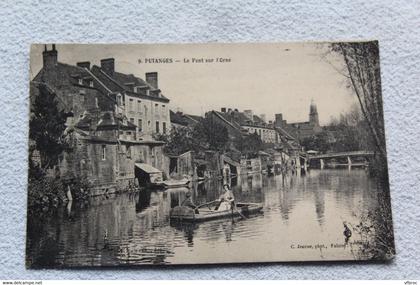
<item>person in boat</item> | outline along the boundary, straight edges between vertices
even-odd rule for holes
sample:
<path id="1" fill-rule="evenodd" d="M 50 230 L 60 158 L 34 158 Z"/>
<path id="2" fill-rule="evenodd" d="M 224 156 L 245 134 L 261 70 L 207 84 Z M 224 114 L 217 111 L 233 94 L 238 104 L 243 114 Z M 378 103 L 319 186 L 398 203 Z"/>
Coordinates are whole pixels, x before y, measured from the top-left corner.
<path id="1" fill-rule="evenodd" d="M 219 202 L 218 207 L 217 205 L 215 209 L 216 211 L 220 211 L 231 210 L 234 206 L 234 197 L 230 187 L 227 183 L 223 186 L 224 192 L 220 195 L 219 200 Z"/>
<path id="2" fill-rule="evenodd" d="M 181 204 L 181 206 L 187 207 L 193 209 L 194 209 L 195 213 L 198 214 L 199 212 L 196 205 L 192 202 L 192 200 L 191 193 L 189 192 L 186 193 L 186 198 L 184 200 Z"/>

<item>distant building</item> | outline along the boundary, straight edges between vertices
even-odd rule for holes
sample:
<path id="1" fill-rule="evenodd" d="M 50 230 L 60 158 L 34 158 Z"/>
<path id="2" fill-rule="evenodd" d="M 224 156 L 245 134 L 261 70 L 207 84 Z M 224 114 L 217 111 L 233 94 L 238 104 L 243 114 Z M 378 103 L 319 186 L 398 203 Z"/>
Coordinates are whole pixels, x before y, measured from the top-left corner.
<path id="1" fill-rule="evenodd" d="M 277 143 L 279 140 L 279 136 L 272 123 L 267 124 L 264 120 L 257 116 L 253 114 L 252 110 L 246 110 L 242 112 L 238 111 L 238 109 L 231 109 L 221 108 L 221 111 L 212 111 L 207 113 L 206 116 L 212 116 L 222 124 L 227 127 L 230 138 L 235 138 L 242 135 L 251 134 L 257 134 L 261 139 L 265 143 Z"/>
<path id="2" fill-rule="evenodd" d="M 189 128 L 191 129 L 195 127 L 203 118 L 204 117 L 193 115 L 185 114 L 179 111 L 175 112 L 171 110 L 170 113 L 170 118 L 171 128 Z"/>
<path id="3" fill-rule="evenodd" d="M 274 125 L 279 128 L 283 129 L 295 137 L 300 141 L 306 138 L 310 137 L 319 133 L 322 131 L 322 127 L 319 124 L 319 119 L 318 114 L 317 107 L 314 102 L 311 102 L 309 114 L 309 121 L 301 122 L 289 123 L 283 119 L 283 115 L 280 113 L 275 115 L 275 120 Z"/>

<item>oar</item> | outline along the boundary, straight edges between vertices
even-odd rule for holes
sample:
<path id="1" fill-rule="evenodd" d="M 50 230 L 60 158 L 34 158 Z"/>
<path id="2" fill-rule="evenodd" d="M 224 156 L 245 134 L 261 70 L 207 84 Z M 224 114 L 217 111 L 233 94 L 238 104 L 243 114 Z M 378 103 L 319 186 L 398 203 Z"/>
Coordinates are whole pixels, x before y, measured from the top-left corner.
<path id="1" fill-rule="evenodd" d="M 249 219 L 245 216 L 237 209 L 236 204 L 235 202 L 234 204 L 234 208 L 236 211 L 242 218 L 247 219 Z"/>
<path id="2" fill-rule="evenodd" d="M 217 201 L 215 199 L 214 201 L 208 202 L 200 205 L 195 208 L 201 208 L 202 207 L 213 203 Z"/>

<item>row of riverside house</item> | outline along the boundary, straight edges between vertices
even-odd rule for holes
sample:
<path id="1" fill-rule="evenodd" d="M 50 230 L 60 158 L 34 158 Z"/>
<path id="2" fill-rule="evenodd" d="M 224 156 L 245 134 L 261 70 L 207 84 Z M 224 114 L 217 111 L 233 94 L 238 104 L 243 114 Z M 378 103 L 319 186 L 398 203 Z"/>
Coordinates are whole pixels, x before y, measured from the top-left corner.
<path id="1" fill-rule="evenodd" d="M 230 173 L 236 175 L 267 171 L 268 163 L 272 166 L 284 167 L 286 162 L 299 168 L 302 160 L 301 149 L 297 138 L 287 127 L 280 113 L 276 115 L 276 121 L 266 123 L 264 118 L 254 115 L 250 109 L 241 112 L 236 109 L 223 108 L 219 111 L 212 110 L 204 114 L 226 128 L 231 142 L 242 136 L 257 134 L 264 143 L 271 146 L 254 158 L 245 157 L 233 147 L 223 154 L 208 150 L 196 155 L 190 151 L 176 156 L 164 153 L 165 142 L 154 139 L 170 133 L 171 128 L 193 128 L 203 117 L 170 111 L 168 98 L 163 95 L 158 84 L 158 74 L 154 72 L 145 73 L 145 80 L 130 74 L 115 71 L 115 62 L 113 58 L 102 59 L 99 67 L 88 62 L 78 62 L 75 66 L 58 62 L 58 53 L 54 44 L 50 50 L 45 45 L 42 68 L 31 82 L 31 104 L 39 92 L 39 85 L 46 85 L 51 92 L 57 94 L 59 108 L 67 114 L 65 137 L 70 144 L 72 151 L 65 152 L 55 172 L 66 181 L 85 180 L 93 185 L 90 195 L 99 195 L 142 185 L 151 182 L 145 173 L 161 171 L 164 180 L 172 176 L 188 176 L 194 179 L 202 179 L 210 177 L 219 176 L 224 169 L 229 168 Z M 311 104 L 311 117 L 314 108 Z"/>
<path id="2" fill-rule="evenodd" d="M 280 122 L 274 121 L 267 122 L 259 116 L 253 114 L 253 110 L 245 110 L 242 112 L 237 109 L 223 107 L 220 111 L 213 110 L 206 113 L 206 117 L 210 117 L 227 128 L 230 141 L 234 141 L 240 137 L 252 134 L 258 135 L 266 147 L 264 151 L 260 151 L 258 156 L 254 157 L 246 157 L 240 153 L 229 152 L 222 155 L 222 160 L 224 164 L 229 166 L 229 172 L 238 175 L 249 174 L 261 172 L 266 172 L 282 169 L 300 169 L 302 167 L 306 168 L 307 162 L 306 156 L 301 152 L 301 147 L 297 138 L 284 129 Z"/>
<path id="3" fill-rule="evenodd" d="M 135 171 L 160 169 L 164 174 L 168 174 L 169 162 L 163 152 L 164 142 L 155 140 L 153 134 L 164 134 L 170 132 L 169 99 L 164 96 L 158 86 L 158 76 L 156 72 L 146 74 L 145 81 L 131 74 L 123 74 L 115 70 L 115 63 L 113 58 L 103 59 L 100 66 L 90 66 L 90 62 L 79 62 L 76 66 L 62 63 L 58 61 L 58 52 L 53 44 L 51 49 L 45 48 L 43 55 L 43 67 L 31 82 L 31 104 L 39 92 L 39 85 L 45 85 L 57 95 L 59 108 L 67 113 L 66 129 L 64 135 L 74 151 L 64 153 L 58 167 L 59 175 L 66 180 L 82 179 L 88 181 L 94 186 L 90 195 L 96 195 L 113 192 L 138 184 Z"/>

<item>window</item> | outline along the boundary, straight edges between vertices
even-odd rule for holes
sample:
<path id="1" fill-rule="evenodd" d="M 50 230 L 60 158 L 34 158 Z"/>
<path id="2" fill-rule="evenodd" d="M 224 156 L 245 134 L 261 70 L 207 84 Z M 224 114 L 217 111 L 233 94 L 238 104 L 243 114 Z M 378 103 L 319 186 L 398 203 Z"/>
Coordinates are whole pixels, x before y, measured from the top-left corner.
<path id="1" fill-rule="evenodd" d="M 93 80 L 89 82 L 89 86 L 91 87 L 95 87 L 94 86 Z"/>
<path id="2" fill-rule="evenodd" d="M 159 123 L 160 122 L 156 121 L 156 133 L 159 133 Z"/>
<path id="3" fill-rule="evenodd" d="M 141 101 L 139 100 L 137 100 L 137 108 L 138 112 L 141 112 Z"/>
<path id="4" fill-rule="evenodd" d="M 166 122 L 163 122 L 162 125 L 163 130 L 163 134 L 166 134 L 166 130 L 167 132 L 166 127 Z"/>
<path id="5" fill-rule="evenodd" d="M 106 160 L 106 145 L 102 145 L 102 160 Z"/>
<path id="6" fill-rule="evenodd" d="M 130 123 L 134 124 L 134 118 L 130 118 Z"/>
<path id="7" fill-rule="evenodd" d="M 99 107 L 98 103 L 98 99 L 99 98 L 95 97 L 95 107 L 98 108 Z"/>
<path id="8" fill-rule="evenodd" d="M 126 154 L 127 158 L 131 158 L 131 148 L 128 144 L 126 147 Z"/>
<path id="9" fill-rule="evenodd" d="M 133 99 L 129 99 L 129 103 L 128 110 L 131 111 L 133 110 Z"/>
<path id="10" fill-rule="evenodd" d="M 138 119 L 138 129 L 140 133 L 142 130 L 142 119 Z"/>
<path id="11" fill-rule="evenodd" d="M 78 84 L 81 85 L 83 85 L 83 79 L 81 78 L 78 79 Z"/>
<path id="12" fill-rule="evenodd" d="M 146 91 L 146 95 L 149 96 L 150 94 L 150 90 L 148 88 Z"/>
<path id="13" fill-rule="evenodd" d="M 117 105 L 120 106 L 122 105 L 122 97 L 119 93 L 117 96 Z"/>

